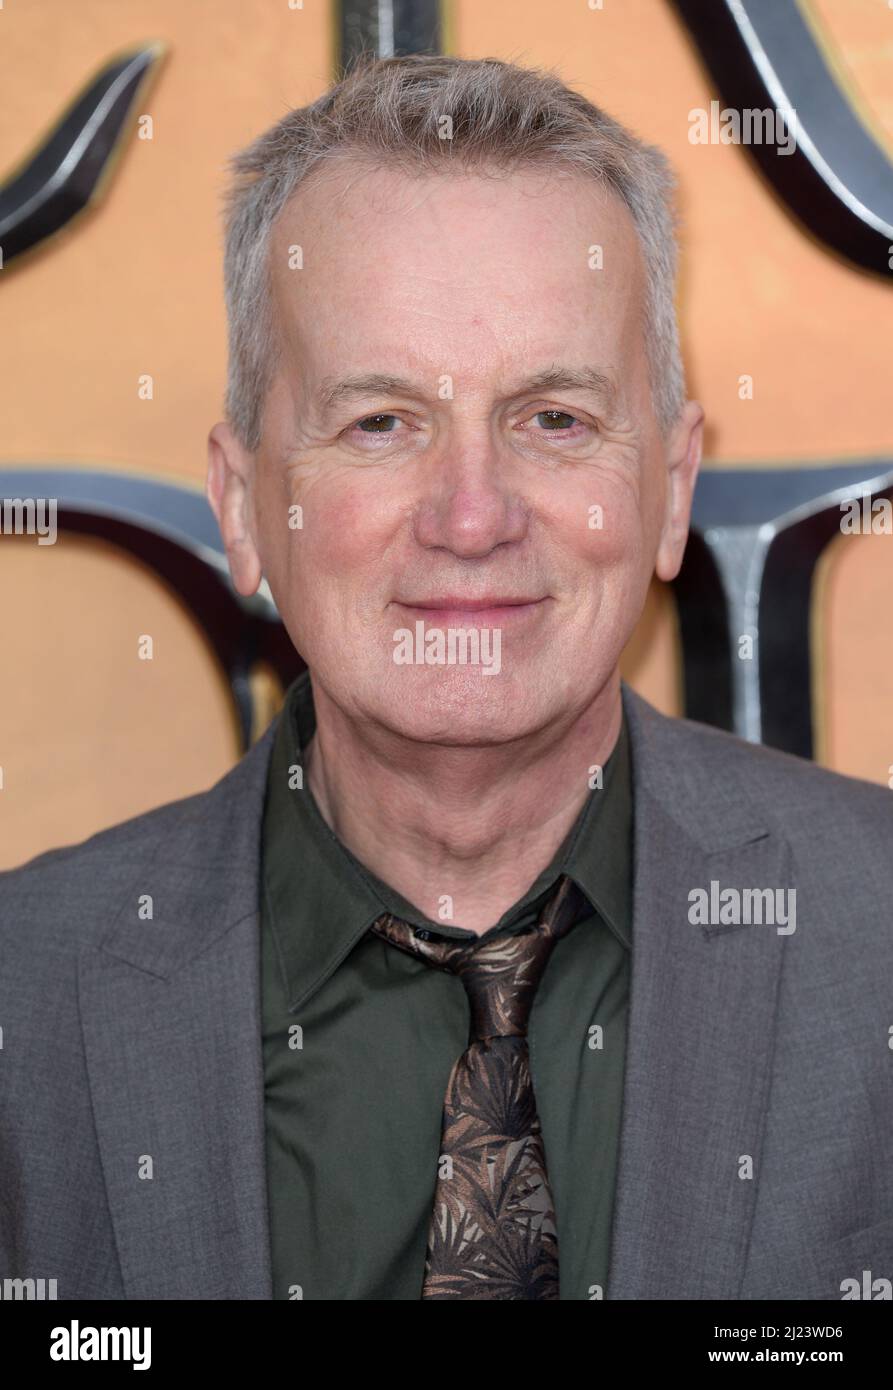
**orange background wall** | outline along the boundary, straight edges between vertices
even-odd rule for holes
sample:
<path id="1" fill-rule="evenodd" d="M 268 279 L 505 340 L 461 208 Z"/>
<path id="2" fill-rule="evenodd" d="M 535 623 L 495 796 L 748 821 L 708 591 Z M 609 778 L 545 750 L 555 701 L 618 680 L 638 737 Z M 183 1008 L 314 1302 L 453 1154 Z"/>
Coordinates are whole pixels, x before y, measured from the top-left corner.
<path id="1" fill-rule="evenodd" d="M 43 0 L 39 7 L 8 1 L 0 13 L 0 176 L 7 179 L 99 67 L 120 50 L 157 38 L 167 53 L 139 111 L 154 118 L 152 141 L 130 132 L 101 202 L 55 238 L 0 272 L 0 466 L 55 464 L 126 469 L 203 483 L 207 430 L 220 417 L 226 353 L 219 206 L 227 157 L 292 107 L 314 99 L 333 79 L 336 33 L 331 5 L 314 0 L 293 11 L 284 0 L 104 0 Z M 891 290 L 814 242 L 775 201 L 741 147 L 690 145 L 687 113 L 717 96 L 688 34 L 664 0 L 606 0 L 600 11 L 579 0 L 458 0 L 446 6 L 446 51 L 556 67 L 566 80 L 668 153 L 679 174 L 683 234 L 679 305 L 690 390 L 706 406 L 709 466 L 815 464 L 890 452 Z M 225 683 L 180 602 L 132 560 L 101 544 L 64 536 L 51 548 L 3 536 L 0 546 L 4 638 L 0 690 L 0 867 L 209 784 L 238 757 L 234 718 Z M 814 696 L 820 719 L 818 758 L 833 767 L 885 783 L 893 760 L 893 537 L 841 537 L 823 561 L 817 622 L 821 659 Z M 865 120 L 893 147 L 893 11 L 876 0 L 816 0 L 808 7 Z M 672 603 L 658 586 L 624 664 L 626 678 L 663 709 L 679 713 L 679 677 Z M 137 638 L 147 632 L 155 638 L 155 660 L 137 660 Z M 754 377 L 754 400 L 737 399 L 740 374 Z M 154 400 L 139 400 L 138 377 L 154 377 Z"/>

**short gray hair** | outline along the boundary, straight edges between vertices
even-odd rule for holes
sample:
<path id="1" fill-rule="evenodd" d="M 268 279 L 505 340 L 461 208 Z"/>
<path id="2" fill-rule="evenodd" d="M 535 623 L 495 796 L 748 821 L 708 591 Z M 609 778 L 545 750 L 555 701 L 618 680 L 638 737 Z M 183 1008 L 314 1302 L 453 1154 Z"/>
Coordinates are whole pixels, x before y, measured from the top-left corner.
<path id="1" fill-rule="evenodd" d="M 315 102 L 292 111 L 229 161 L 232 181 L 224 200 L 225 247 L 224 271 L 229 340 L 226 416 L 241 445 L 253 453 L 260 445 L 265 400 L 277 367 L 279 350 L 270 286 L 269 249 L 274 222 L 299 185 L 314 170 L 337 157 L 356 156 L 410 173 L 450 172 L 450 168 L 556 166 L 587 174 L 618 195 L 630 212 L 640 240 L 647 277 L 643 324 L 654 410 L 663 433 L 676 421 L 685 401 L 685 386 L 674 300 L 677 253 L 672 170 L 662 151 L 643 142 L 548 70 L 523 68 L 500 60 L 417 55 L 378 59 L 365 54 L 348 74 Z M 443 117 L 450 118 L 449 138 L 444 139 Z"/>

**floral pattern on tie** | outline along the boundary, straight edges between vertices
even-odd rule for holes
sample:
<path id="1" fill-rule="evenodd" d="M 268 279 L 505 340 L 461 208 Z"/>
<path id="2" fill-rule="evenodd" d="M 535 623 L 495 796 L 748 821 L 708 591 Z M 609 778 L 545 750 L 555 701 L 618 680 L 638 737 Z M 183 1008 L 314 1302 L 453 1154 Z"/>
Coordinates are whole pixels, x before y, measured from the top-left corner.
<path id="1" fill-rule="evenodd" d="M 556 940 L 572 926 L 580 911 L 580 892 L 569 878 L 562 877 L 532 931 L 511 935 L 500 933 L 486 941 L 460 941 L 418 937 L 411 925 L 386 913 L 370 929 L 397 947 L 459 976 L 467 991 L 470 1007 L 470 1042 L 452 1069 L 445 1096 L 441 1145 L 429 1231 L 422 1299 L 554 1300 L 559 1298 L 558 1242 L 554 1207 L 530 1070 L 527 1028 L 535 993 Z"/>

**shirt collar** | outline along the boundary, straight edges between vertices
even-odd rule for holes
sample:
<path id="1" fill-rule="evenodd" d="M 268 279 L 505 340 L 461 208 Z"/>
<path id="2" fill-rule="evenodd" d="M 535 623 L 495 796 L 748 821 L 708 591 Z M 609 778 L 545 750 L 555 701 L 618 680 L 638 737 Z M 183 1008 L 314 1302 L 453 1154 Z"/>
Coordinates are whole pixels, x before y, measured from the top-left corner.
<path id="1" fill-rule="evenodd" d="M 282 968 L 290 1011 L 297 1009 L 326 981 L 383 912 L 390 912 L 417 926 L 454 937 L 470 937 L 472 933 L 429 920 L 398 893 L 371 873 L 334 834 L 323 818 L 303 777 L 302 756 L 316 728 L 310 673 L 305 670 L 288 689 L 275 735 L 268 778 L 263 830 L 263 878 L 264 907 Z M 591 791 L 571 831 L 549 865 L 490 931 L 519 929 L 535 918 L 560 873 L 567 873 L 573 880 L 624 947 L 631 949 L 631 770 L 629 738 L 624 714 L 619 737 L 602 771 L 603 787 Z"/>

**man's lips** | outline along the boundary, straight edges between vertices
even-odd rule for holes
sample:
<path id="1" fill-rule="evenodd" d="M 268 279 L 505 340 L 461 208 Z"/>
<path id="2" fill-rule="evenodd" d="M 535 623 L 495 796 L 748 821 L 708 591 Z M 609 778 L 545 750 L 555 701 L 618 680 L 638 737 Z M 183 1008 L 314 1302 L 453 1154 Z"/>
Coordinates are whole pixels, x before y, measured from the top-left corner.
<path id="1" fill-rule="evenodd" d="M 497 626 L 518 620 L 540 610 L 547 603 L 547 597 L 531 598 L 504 596 L 497 596 L 474 599 L 456 595 L 447 595 L 421 601 L 398 601 L 400 605 L 415 614 L 417 618 L 435 625 L 470 625 L 475 624 Z"/>

